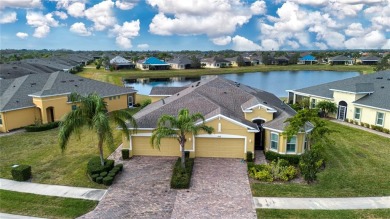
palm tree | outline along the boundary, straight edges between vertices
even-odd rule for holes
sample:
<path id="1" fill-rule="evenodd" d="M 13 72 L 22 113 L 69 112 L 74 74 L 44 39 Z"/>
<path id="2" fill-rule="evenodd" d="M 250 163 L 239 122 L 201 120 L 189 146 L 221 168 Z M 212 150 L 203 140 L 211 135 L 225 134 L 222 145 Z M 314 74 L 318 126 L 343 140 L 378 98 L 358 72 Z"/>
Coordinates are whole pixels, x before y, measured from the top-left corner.
<path id="1" fill-rule="evenodd" d="M 166 138 L 168 137 L 177 139 L 180 145 L 181 149 L 181 164 L 182 168 L 185 168 L 185 144 L 187 140 L 186 137 L 187 134 L 193 135 L 197 135 L 200 130 L 204 131 L 210 134 L 214 131 L 213 127 L 209 127 L 204 124 L 205 120 L 204 116 L 200 113 L 190 114 L 188 109 L 181 109 L 176 117 L 169 115 L 163 115 L 158 119 L 157 128 L 153 132 L 152 136 L 150 140 L 152 147 L 160 148 L 161 140 L 162 138 Z M 198 125 L 195 123 L 201 119 L 202 123 Z"/>
<path id="2" fill-rule="evenodd" d="M 70 96 L 70 101 L 78 104 L 78 107 L 74 110 L 68 113 L 60 124 L 58 137 L 60 146 L 63 152 L 66 148 L 70 137 L 73 133 L 80 135 L 83 128 L 87 127 L 98 135 L 98 147 L 100 155 L 101 165 L 104 165 L 103 150 L 103 142 L 105 142 L 109 145 L 113 145 L 113 134 L 110 125 L 110 120 L 112 120 L 120 127 L 122 132 L 128 137 L 130 133 L 126 125 L 127 120 L 136 128 L 136 123 L 129 111 L 121 110 L 115 111 L 108 113 L 106 102 L 96 93 L 90 94 L 86 96 L 82 96 L 76 93 L 72 93 Z"/>

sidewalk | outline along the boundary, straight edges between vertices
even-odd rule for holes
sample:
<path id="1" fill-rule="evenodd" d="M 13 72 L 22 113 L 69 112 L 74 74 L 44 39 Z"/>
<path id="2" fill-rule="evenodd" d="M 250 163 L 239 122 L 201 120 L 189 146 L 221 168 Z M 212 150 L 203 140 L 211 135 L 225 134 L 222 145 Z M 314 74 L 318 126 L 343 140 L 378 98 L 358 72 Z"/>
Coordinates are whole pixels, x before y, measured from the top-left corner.
<path id="1" fill-rule="evenodd" d="M 0 218 L 3 219 L 44 219 L 42 218 L 27 216 L 17 215 L 2 213 L 0 213 Z"/>
<path id="2" fill-rule="evenodd" d="M 340 210 L 363 209 L 377 209 L 390 208 L 390 196 L 385 197 L 370 197 L 348 198 L 289 198 L 267 197 L 253 197 L 254 205 L 256 209 L 262 208 L 263 209 L 298 209 L 321 210 Z"/>
<path id="3" fill-rule="evenodd" d="M 42 184 L 26 182 L 20 182 L 12 180 L 4 179 L 0 179 L 0 189 L 18 192 L 30 193 L 34 194 L 60 197 L 71 198 L 83 199 L 99 201 L 103 198 L 107 191 L 108 190 L 77 187 L 54 185 Z"/>
<path id="4" fill-rule="evenodd" d="M 374 130 L 357 125 L 342 121 L 334 119 L 333 119 L 329 120 L 329 121 L 343 125 L 358 129 L 378 135 L 388 138 L 390 138 L 390 134 L 388 134 Z"/>

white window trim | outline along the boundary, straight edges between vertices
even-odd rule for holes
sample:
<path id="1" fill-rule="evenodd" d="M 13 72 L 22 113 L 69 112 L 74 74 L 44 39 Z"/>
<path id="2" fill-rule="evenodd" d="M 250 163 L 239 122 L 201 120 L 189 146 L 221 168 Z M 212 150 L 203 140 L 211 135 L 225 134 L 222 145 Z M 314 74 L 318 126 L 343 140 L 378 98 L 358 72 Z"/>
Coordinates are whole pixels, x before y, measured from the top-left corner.
<path id="1" fill-rule="evenodd" d="M 271 132 L 270 139 L 270 147 L 269 148 L 271 151 L 278 152 L 280 139 L 279 133 L 273 132 Z M 272 135 L 274 134 L 278 136 L 277 147 L 278 148 L 274 149 L 272 147 Z"/>
<path id="2" fill-rule="evenodd" d="M 297 152 L 297 146 L 298 138 L 295 134 L 294 136 L 291 137 L 295 137 L 295 143 L 294 152 L 290 151 L 287 151 L 288 139 L 286 139 L 286 154 L 296 154 Z"/>
<path id="3" fill-rule="evenodd" d="M 385 113 L 383 112 L 376 112 L 376 118 L 375 122 L 376 126 L 380 126 L 383 127 L 384 126 L 385 118 Z M 377 121 L 378 123 L 378 115 L 379 113 L 383 114 L 382 120 L 382 124 L 378 124 Z"/>
<path id="4" fill-rule="evenodd" d="M 310 106 L 312 109 L 316 108 L 317 103 L 317 99 L 312 98 L 310 101 Z"/>
<path id="5" fill-rule="evenodd" d="M 362 108 L 356 107 L 355 108 L 353 118 L 355 121 L 360 121 L 362 116 Z M 356 119 L 356 110 L 359 109 L 360 109 L 359 115 L 359 119 Z"/>
<path id="6" fill-rule="evenodd" d="M 0 126 L 3 126 L 4 120 L 3 122 L 3 117 L 0 113 L 0 122 L 1 120 Z"/>

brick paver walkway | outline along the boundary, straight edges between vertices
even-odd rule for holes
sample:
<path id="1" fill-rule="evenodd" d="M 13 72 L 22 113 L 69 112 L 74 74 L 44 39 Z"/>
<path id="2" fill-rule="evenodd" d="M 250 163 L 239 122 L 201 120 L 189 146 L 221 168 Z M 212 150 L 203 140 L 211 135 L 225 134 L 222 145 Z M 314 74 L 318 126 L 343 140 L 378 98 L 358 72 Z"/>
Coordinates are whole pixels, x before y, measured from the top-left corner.
<path id="1" fill-rule="evenodd" d="M 170 190 L 170 181 L 173 165 L 177 158 L 169 157 L 135 157 L 128 161 L 124 161 L 124 171 L 115 179 L 115 183 L 110 187 L 105 197 L 99 203 L 95 210 L 81 217 L 94 219 L 103 218 L 111 219 L 112 218 L 170 218 L 172 213 L 176 195 L 176 190 Z"/>
<path id="2" fill-rule="evenodd" d="M 260 150 L 256 150 L 255 153 L 255 164 L 267 164 L 267 161 L 265 157 L 264 152 Z"/>
<path id="3" fill-rule="evenodd" d="M 174 208 L 171 218 L 243 218 L 247 219 L 252 218 L 256 218 L 256 213 L 253 206 L 250 187 L 246 169 L 246 163 L 242 163 L 240 159 L 197 158 L 195 161 L 194 172 L 192 178 L 191 188 L 187 190 L 178 190 Z"/>

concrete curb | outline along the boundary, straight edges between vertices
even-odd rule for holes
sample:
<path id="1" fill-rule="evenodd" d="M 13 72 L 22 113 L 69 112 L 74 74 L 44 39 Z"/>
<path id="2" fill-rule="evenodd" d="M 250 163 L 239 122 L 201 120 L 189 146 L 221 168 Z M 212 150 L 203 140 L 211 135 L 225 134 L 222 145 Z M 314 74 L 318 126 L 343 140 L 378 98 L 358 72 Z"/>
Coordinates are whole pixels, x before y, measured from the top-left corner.
<path id="1" fill-rule="evenodd" d="M 30 193 L 35 194 L 41 195 L 62 197 L 69 198 L 85 199 L 88 200 L 100 201 L 104 196 L 108 190 L 77 187 L 64 186 L 56 185 L 42 184 L 26 182 L 20 182 L 12 180 L 4 179 L 0 179 L 0 189 L 18 192 Z"/>
<path id="2" fill-rule="evenodd" d="M 290 198 L 268 197 L 253 197 L 254 205 L 256 209 L 293 209 L 326 210 L 340 210 L 363 209 L 383 209 L 390 208 L 390 195 L 385 197 L 367 197 L 345 198 Z"/>

